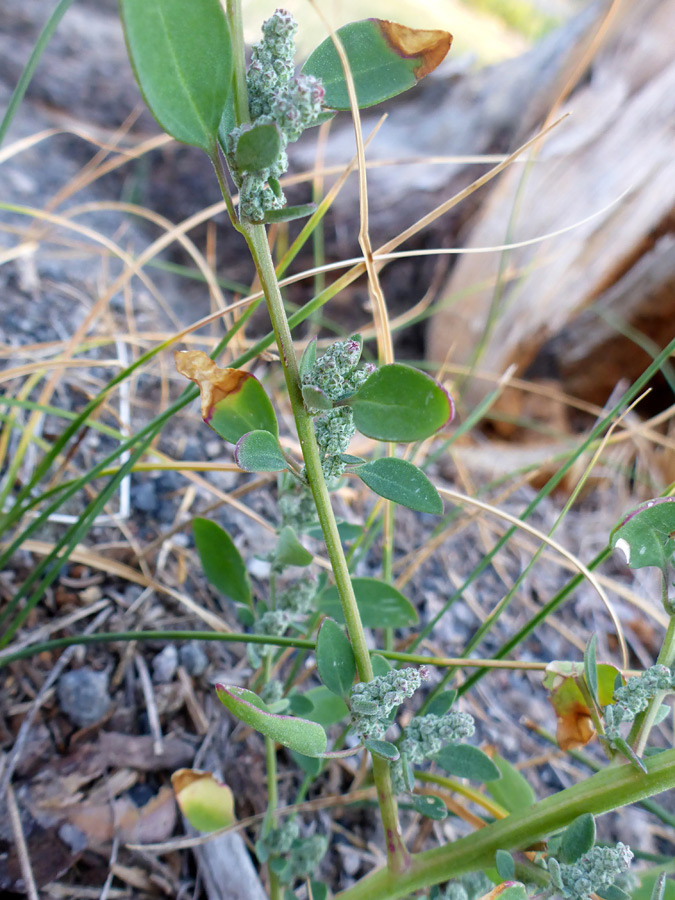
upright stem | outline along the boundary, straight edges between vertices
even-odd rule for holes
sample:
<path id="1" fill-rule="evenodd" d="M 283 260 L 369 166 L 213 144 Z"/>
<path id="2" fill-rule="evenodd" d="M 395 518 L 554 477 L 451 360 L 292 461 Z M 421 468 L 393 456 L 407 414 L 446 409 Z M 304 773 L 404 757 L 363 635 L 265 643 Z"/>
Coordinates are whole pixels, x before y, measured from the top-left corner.
<path id="1" fill-rule="evenodd" d="M 642 756 L 657 714 L 667 692 L 659 692 L 649 703 L 648 707 L 636 717 L 627 739 L 632 748 L 638 756 Z M 671 615 L 662 646 L 657 659 L 657 664 L 672 667 L 675 661 L 675 615 Z M 667 597 L 667 588 L 663 589 Z"/>
<path id="2" fill-rule="evenodd" d="M 263 835 L 267 835 L 274 826 L 278 798 L 276 756 L 276 741 L 269 737 L 265 737 L 266 764 L 267 786 L 268 804 L 265 818 L 263 824 Z M 268 873 L 270 885 L 270 900 L 281 900 L 281 886 L 277 875 L 268 865 Z M 271 654 L 267 653 L 264 660 L 264 685 L 270 680 L 272 659 Z"/>
<path id="3" fill-rule="evenodd" d="M 321 458 L 315 436 L 312 420 L 305 408 L 301 392 L 298 364 L 288 323 L 276 277 L 264 225 L 246 225 L 243 230 L 263 288 L 280 356 L 309 484 L 313 495 L 356 661 L 359 678 L 363 681 L 372 681 L 373 673 L 364 631 L 354 593 L 344 552 L 339 535 L 321 465 Z M 401 872 L 407 868 L 410 857 L 402 839 L 396 802 L 392 787 L 389 763 L 384 759 L 373 757 L 373 772 L 386 839 L 388 864 L 392 871 Z"/>

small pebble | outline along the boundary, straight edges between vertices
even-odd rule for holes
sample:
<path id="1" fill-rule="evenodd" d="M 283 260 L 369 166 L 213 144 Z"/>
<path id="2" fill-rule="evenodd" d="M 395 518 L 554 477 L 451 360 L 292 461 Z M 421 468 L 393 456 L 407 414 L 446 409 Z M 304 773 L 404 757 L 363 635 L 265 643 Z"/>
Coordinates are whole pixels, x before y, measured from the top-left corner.
<path id="1" fill-rule="evenodd" d="M 156 487 L 153 481 L 146 481 L 138 485 L 134 485 L 131 494 L 133 507 L 141 512 L 151 513 L 155 512 L 159 502 Z"/>
<path id="2" fill-rule="evenodd" d="M 247 569 L 252 576 L 260 580 L 266 580 L 270 576 L 271 566 L 270 562 L 253 557 L 247 561 Z"/>
<path id="3" fill-rule="evenodd" d="M 194 641 L 180 647 L 179 654 L 180 663 L 190 675 L 197 677 L 203 674 L 208 665 L 208 658 L 201 646 L 198 642 Z"/>
<path id="4" fill-rule="evenodd" d="M 57 697 L 61 709 L 76 726 L 84 728 L 92 725 L 99 721 L 109 710 L 111 701 L 108 691 L 108 673 L 96 671 L 88 667 L 84 667 L 66 673 L 59 679 L 57 687 Z"/>
<path id="5" fill-rule="evenodd" d="M 153 658 L 152 665 L 152 678 L 155 683 L 168 683 L 174 678 L 178 663 L 178 653 L 174 644 L 169 644 Z"/>

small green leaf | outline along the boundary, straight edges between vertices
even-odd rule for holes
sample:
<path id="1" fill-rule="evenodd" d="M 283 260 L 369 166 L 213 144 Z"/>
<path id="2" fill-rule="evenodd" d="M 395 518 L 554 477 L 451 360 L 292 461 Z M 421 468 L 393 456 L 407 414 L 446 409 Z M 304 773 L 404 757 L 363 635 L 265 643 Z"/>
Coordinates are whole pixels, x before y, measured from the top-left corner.
<path id="1" fill-rule="evenodd" d="M 498 848 L 495 855 L 496 866 L 499 876 L 505 881 L 512 881 L 515 877 L 515 863 L 513 858 L 509 852 Z"/>
<path id="2" fill-rule="evenodd" d="M 478 748 L 468 744 L 455 743 L 447 745 L 434 756 L 439 766 L 449 773 L 459 777 L 463 777 L 478 782 L 488 782 L 497 780 L 501 778 L 501 773 L 493 761 L 482 751 Z"/>
<path id="3" fill-rule="evenodd" d="M 416 812 L 432 820 L 441 821 L 447 817 L 447 808 L 441 799 L 435 796 L 426 794 L 414 794 L 411 798 L 412 805 Z"/>
<path id="4" fill-rule="evenodd" d="M 654 499 L 640 505 L 626 516 L 612 531 L 610 537 L 610 546 L 614 549 L 618 549 L 623 553 L 626 563 L 632 568 L 654 566 L 664 570 L 672 560 L 675 549 L 675 496 Z"/>
<path id="5" fill-rule="evenodd" d="M 268 431 L 260 430 L 253 430 L 242 436 L 236 445 L 234 452 L 235 461 L 240 468 L 249 472 L 267 472 L 280 471 L 288 468 L 288 464 L 284 457 L 280 446 L 276 437 Z"/>
<path id="6" fill-rule="evenodd" d="M 273 407 L 260 382 L 251 374 L 235 368 L 220 368 L 202 351 L 176 351 L 174 357 L 177 370 L 199 386 L 201 395 L 201 413 L 204 421 L 224 439 L 236 444 L 244 434 L 256 430 L 268 431 L 278 438 L 278 426 Z"/>
<path id="7" fill-rule="evenodd" d="M 661 704 L 654 717 L 653 725 L 656 726 L 662 723 L 668 716 L 671 710 L 670 706 L 666 704 Z"/>
<path id="8" fill-rule="evenodd" d="M 317 209 L 316 204 L 312 203 L 304 204 L 290 206 L 286 206 L 279 209 L 275 209 L 267 210 L 262 220 L 264 224 L 270 224 L 286 222 L 308 217 L 312 215 Z M 271 182 L 276 179 L 270 179 Z"/>
<path id="9" fill-rule="evenodd" d="M 384 740 L 366 739 L 363 745 L 374 755 L 391 761 L 395 761 L 399 759 L 400 755 L 398 748 L 392 743 Z"/>
<path id="10" fill-rule="evenodd" d="M 326 733 L 320 725 L 309 720 L 285 716 L 274 715 L 269 712 L 265 703 L 254 693 L 238 686 L 218 684 L 216 688 L 217 696 L 236 718 L 284 746 L 310 757 L 319 757 L 326 752 L 327 744 Z"/>
<path id="11" fill-rule="evenodd" d="M 596 835 L 596 829 L 594 817 L 589 813 L 584 813 L 573 820 L 563 833 L 560 850 L 560 861 L 571 865 L 578 860 L 594 846 Z"/>
<path id="12" fill-rule="evenodd" d="M 303 716 L 321 725 L 325 728 L 344 721 L 349 714 L 349 710 L 344 700 L 331 692 L 324 685 L 306 691 L 303 696 L 310 700 L 313 706 L 312 710 Z"/>
<path id="13" fill-rule="evenodd" d="M 333 408 L 333 403 L 328 397 L 323 390 L 311 385 L 306 385 L 302 387 L 302 394 L 305 405 L 308 409 L 323 410 L 329 410 Z"/>
<path id="14" fill-rule="evenodd" d="M 415 624 L 418 620 L 417 612 L 408 599 L 389 583 L 372 578 L 351 578 L 360 615 L 364 626 L 375 628 L 400 628 Z M 319 599 L 319 610 L 343 625 L 345 621 L 336 585 L 332 586 Z"/>
<path id="15" fill-rule="evenodd" d="M 599 706 L 598 687 L 598 678 L 596 653 L 597 635 L 593 634 L 589 640 L 584 653 L 584 675 L 587 687 L 595 703 Z"/>
<path id="16" fill-rule="evenodd" d="M 326 618 L 319 631 L 316 646 L 316 658 L 319 675 L 325 686 L 333 693 L 342 697 L 348 696 L 351 690 L 356 672 L 356 664 L 353 650 L 350 641 L 338 624 L 330 618 Z"/>
<path id="17" fill-rule="evenodd" d="M 304 718 L 309 718 L 314 709 L 314 705 L 310 698 L 306 694 L 295 693 L 291 693 L 288 698 L 290 703 L 290 707 L 292 714 Z"/>
<path id="18" fill-rule="evenodd" d="M 415 781 L 414 770 L 408 758 L 405 754 L 401 754 L 401 758 L 403 778 L 406 790 L 411 793 L 413 793 Z"/>
<path id="19" fill-rule="evenodd" d="M 268 124 L 255 124 L 248 130 L 242 132 L 238 139 L 235 150 L 235 158 L 237 167 L 240 172 L 255 172 L 270 167 L 278 160 L 282 147 L 281 132 L 275 123 Z"/>
<path id="20" fill-rule="evenodd" d="M 355 456 L 348 454 L 339 454 L 339 458 L 347 465 L 352 466 L 359 466 L 365 464 L 366 460 L 360 457 Z"/>
<path id="21" fill-rule="evenodd" d="M 194 518 L 193 531 L 196 546 L 207 581 L 225 596 L 250 610 L 252 606 L 252 591 L 247 571 L 244 562 L 231 537 L 216 523 L 203 518 Z"/>
<path id="22" fill-rule="evenodd" d="M 432 714 L 438 716 L 444 716 L 450 710 L 456 699 L 458 691 L 453 689 L 441 692 L 431 701 L 426 709 L 426 714 Z"/>
<path id="23" fill-rule="evenodd" d="M 386 675 L 393 667 L 389 660 L 388 660 L 380 654 L 371 654 L 371 663 L 374 676 L 379 677 Z"/>
<path id="24" fill-rule="evenodd" d="M 348 24 L 338 29 L 337 33 L 345 50 L 354 82 L 358 106 L 363 109 L 398 95 L 412 87 L 423 77 L 438 66 L 450 49 L 453 36 L 444 31 L 412 29 L 386 20 L 368 19 Z M 331 109 L 349 109 L 349 99 L 342 64 L 331 38 L 327 39 L 310 54 L 303 67 L 303 73 L 321 78 L 326 92 L 323 105 Z"/>
<path id="25" fill-rule="evenodd" d="M 631 895 L 616 885 L 615 884 L 604 886 L 596 891 L 597 895 L 604 900 L 630 900 Z"/>
<path id="26" fill-rule="evenodd" d="M 517 882 L 510 882 L 498 885 L 481 898 L 479 900 L 528 900 L 528 894 L 524 884 Z"/>
<path id="27" fill-rule="evenodd" d="M 439 515 L 443 512 L 442 500 L 436 489 L 424 473 L 410 462 L 394 457 L 384 457 L 359 467 L 355 472 L 366 485 L 378 495 L 411 509 L 422 512 Z"/>
<path id="28" fill-rule="evenodd" d="M 317 340 L 316 336 L 309 341 L 304 350 L 299 365 L 300 380 L 314 367 L 316 360 L 317 344 Z"/>
<path id="29" fill-rule="evenodd" d="M 177 802 L 182 812 L 193 827 L 202 832 L 210 832 L 233 824 L 235 820 L 233 795 L 229 787 L 215 778 L 212 773 L 199 770 L 182 768 L 171 774 L 171 781 Z"/>
<path id="30" fill-rule="evenodd" d="M 187 4 L 182 0 L 120 0 L 120 9 L 127 47 L 135 76 L 148 107 L 162 128 L 176 140 L 199 147 L 211 155 L 215 153 L 220 119 L 231 91 L 233 65 L 229 27 L 220 0 L 192 0 Z"/>
<path id="31" fill-rule="evenodd" d="M 274 552 L 274 561 L 277 566 L 308 566 L 313 560 L 313 555 L 301 544 L 291 526 L 284 526 L 279 534 L 277 545 Z"/>
<path id="32" fill-rule="evenodd" d="M 638 770 L 644 774 L 647 774 L 647 770 L 643 761 L 638 757 L 633 749 L 624 738 L 620 737 L 613 740 L 614 745 L 634 766 Z"/>
<path id="33" fill-rule="evenodd" d="M 493 755 L 492 760 L 501 774 L 501 779 L 488 782 L 487 790 L 494 800 L 502 806 L 510 813 L 521 812 L 530 807 L 536 800 L 535 794 L 530 784 L 514 766 L 502 757 L 498 755 Z"/>
<path id="34" fill-rule="evenodd" d="M 353 411 L 355 427 L 364 435 L 382 441 L 409 442 L 422 440 L 432 435 L 452 419 L 454 410 L 450 396 L 435 380 L 425 373 L 406 365 L 390 364 L 381 367 L 371 374 L 359 390 L 349 399 L 348 404 Z"/>
<path id="35" fill-rule="evenodd" d="M 305 774 L 314 777 L 318 776 L 324 766 L 324 761 L 320 758 L 309 757 L 291 750 L 290 752 L 294 761 Z"/>
<path id="36" fill-rule="evenodd" d="M 324 882 L 320 882 L 315 880 L 310 880 L 310 892 L 308 896 L 308 900 L 328 900 L 328 887 Z"/>

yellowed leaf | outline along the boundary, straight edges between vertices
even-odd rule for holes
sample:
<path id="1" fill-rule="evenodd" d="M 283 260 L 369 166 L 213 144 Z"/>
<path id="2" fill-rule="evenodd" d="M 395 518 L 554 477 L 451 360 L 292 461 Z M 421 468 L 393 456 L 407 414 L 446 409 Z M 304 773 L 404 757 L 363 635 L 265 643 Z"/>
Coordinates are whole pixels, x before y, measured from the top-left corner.
<path id="1" fill-rule="evenodd" d="M 229 787 L 215 778 L 212 773 L 200 770 L 183 768 L 176 771 L 171 777 L 172 784 L 179 807 L 190 823 L 199 831 L 208 832 L 228 826 L 235 821 L 233 796 Z"/>

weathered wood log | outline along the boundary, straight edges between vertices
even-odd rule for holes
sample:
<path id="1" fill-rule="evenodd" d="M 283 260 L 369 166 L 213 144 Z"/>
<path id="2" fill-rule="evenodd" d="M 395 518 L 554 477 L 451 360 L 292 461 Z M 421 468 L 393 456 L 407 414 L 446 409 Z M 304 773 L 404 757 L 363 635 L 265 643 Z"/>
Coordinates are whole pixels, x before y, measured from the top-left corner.
<path id="1" fill-rule="evenodd" d="M 548 138 L 530 167 L 515 166 L 502 177 L 472 225 L 466 245 L 472 249 L 528 240 L 579 224 L 559 236 L 508 253 L 506 271 L 498 290 L 493 288 L 504 260 L 500 253 L 466 255 L 459 260 L 446 285 L 444 296 L 462 298 L 435 313 L 428 334 L 428 356 L 443 361 L 452 342 L 454 362 L 469 362 L 483 343 L 477 371 L 503 372 L 514 362 L 519 371 L 562 378 L 563 387 L 580 397 L 602 404 L 621 377 L 632 379 L 643 371 L 654 348 L 663 347 L 675 333 L 675 132 L 675 65 L 671 37 L 675 14 L 675 0 L 646 0 L 638 4 L 623 3 L 613 27 L 594 58 L 587 82 L 574 93 L 563 109 L 572 113 Z M 475 400 L 484 391 L 477 379 L 468 397 Z"/>

